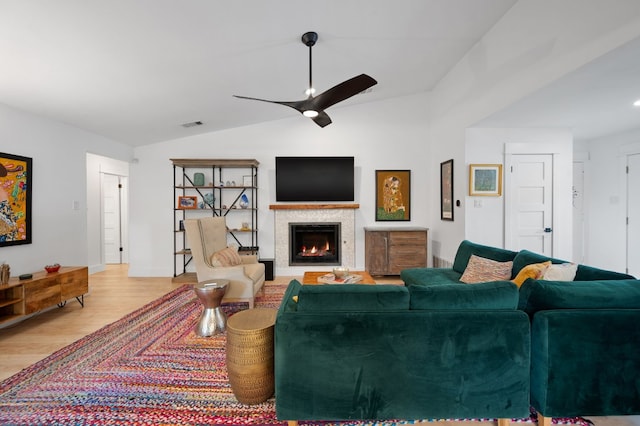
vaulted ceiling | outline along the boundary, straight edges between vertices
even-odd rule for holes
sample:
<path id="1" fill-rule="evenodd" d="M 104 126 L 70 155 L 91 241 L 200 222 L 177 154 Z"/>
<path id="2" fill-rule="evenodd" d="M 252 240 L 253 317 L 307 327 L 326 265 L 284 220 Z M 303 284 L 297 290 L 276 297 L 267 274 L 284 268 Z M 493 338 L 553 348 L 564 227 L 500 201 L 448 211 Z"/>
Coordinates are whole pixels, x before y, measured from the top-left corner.
<path id="1" fill-rule="evenodd" d="M 376 101 L 430 90 L 514 4 L 517 0 L 333 0 L 310 2 L 295 0 L 55 0 L 2 0 L 0 7 L 0 103 L 57 120 L 133 146 L 290 117 L 299 113 L 281 106 L 232 98 L 232 94 L 287 101 L 303 99 L 308 79 L 308 49 L 299 39 L 306 30 L 320 33 L 313 54 L 314 87 L 320 92 L 363 72 L 379 81 L 373 88 L 333 107 Z M 486 123 L 499 124 L 506 120 L 527 122 L 524 105 L 516 118 L 508 112 L 493 117 Z M 202 126 L 184 128 L 182 124 L 201 120 Z M 574 86 L 573 95 L 581 90 Z"/>

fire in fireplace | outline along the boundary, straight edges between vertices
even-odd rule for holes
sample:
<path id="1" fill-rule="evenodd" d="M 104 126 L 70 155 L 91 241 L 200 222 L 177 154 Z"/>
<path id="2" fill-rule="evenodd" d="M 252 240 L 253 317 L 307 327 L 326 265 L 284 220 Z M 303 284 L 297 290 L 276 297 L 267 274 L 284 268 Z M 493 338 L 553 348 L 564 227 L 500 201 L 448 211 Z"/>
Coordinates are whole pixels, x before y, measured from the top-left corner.
<path id="1" fill-rule="evenodd" d="M 340 265 L 340 223 L 289 223 L 290 255 L 290 266 L 317 265 Z"/>

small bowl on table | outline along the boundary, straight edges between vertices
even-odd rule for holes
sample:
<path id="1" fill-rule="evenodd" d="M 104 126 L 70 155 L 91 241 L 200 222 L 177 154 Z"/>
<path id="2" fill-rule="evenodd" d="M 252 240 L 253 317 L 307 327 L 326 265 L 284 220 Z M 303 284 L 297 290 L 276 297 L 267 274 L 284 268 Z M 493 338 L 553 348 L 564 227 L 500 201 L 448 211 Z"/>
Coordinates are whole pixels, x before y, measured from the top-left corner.
<path id="1" fill-rule="evenodd" d="M 334 269 L 333 267 L 333 272 L 334 276 L 338 279 L 342 279 L 346 278 L 349 274 L 349 268 L 345 267 L 335 267 Z"/>
<path id="2" fill-rule="evenodd" d="M 48 272 L 46 273 L 51 273 L 58 272 L 61 266 L 60 264 L 53 264 L 51 265 L 46 265 L 44 269 Z"/>

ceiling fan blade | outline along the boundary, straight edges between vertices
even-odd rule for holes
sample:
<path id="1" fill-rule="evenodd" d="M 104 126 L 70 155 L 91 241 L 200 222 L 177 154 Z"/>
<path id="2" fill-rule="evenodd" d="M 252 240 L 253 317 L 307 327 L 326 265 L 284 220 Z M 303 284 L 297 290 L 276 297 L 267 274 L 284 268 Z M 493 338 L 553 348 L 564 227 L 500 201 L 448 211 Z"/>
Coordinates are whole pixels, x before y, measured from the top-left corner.
<path id="1" fill-rule="evenodd" d="M 307 100 L 299 101 L 276 101 L 257 98 L 237 95 L 232 95 L 235 97 L 241 99 L 254 100 L 264 102 L 277 104 L 287 106 L 292 108 L 296 110 L 301 113 L 303 112 L 302 107 Z"/>
<path id="2" fill-rule="evenodd" d="M 323 111 L 319 111 L 319 112 L 317 116 L 312 118 L 312 119 L 318 126 L 323 127 L 324 127 L 332 123 L 332 121 L 328 115 Z"/>
<path id="3" fill-rule="evenodd" d="M 347 99 L 377 84 L 377 81 L 364 73 L 343 82 L 331 88 L 312 99 L 312 104 L 317 111 L 325 109 L 337 103 Z"/>

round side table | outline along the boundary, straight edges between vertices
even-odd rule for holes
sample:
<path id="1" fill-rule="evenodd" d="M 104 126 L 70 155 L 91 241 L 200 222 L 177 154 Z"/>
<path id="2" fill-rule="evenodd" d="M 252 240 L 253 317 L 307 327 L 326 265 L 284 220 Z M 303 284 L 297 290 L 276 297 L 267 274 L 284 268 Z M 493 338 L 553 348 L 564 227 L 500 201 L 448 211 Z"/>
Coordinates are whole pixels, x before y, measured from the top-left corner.
<path id="1" fill-rule="evenodd" d="M 225 314 L 220 307 L 221 301 L 225 294 L 230 280 L 222 279 L 217 280 L 213 280 L 201 282 L 194 285 L 194 291 L 201 302 L 204 308 L 199 320 L 195 328 L 195 333 L 199 336 L 206 337 L 225 332 L 227 319 Z"/>
<path id="2" fill-rule="evenodd" d="M 264 402 L 274 394 L 274 328 L 277 309 L 255 308 L 237 312 L 229 318 L 227 330 L 226 355 L 226 362 L 230 385 L 237 400 L 242 403 L 252 405 Z"/>

